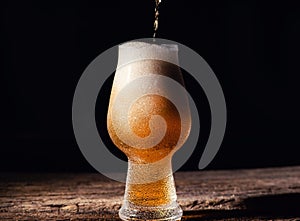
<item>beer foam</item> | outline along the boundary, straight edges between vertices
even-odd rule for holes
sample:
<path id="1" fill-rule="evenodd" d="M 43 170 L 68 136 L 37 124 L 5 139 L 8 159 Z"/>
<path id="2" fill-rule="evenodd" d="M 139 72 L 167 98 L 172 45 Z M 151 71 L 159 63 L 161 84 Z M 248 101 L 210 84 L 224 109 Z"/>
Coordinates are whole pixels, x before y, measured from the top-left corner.
<path id="1" fill-rule="evenodd" d="M 119 45 L 119 50 L 118 67 L 125 65 L 131 62 L 147 59 L 151 59 L 160 60 L 172 63 L 176 65 L 179 65 L 178 58 L 178 45 L 174 44 L 162 44 L 160 45 L 153 43 L 154 44 L 142 42 L 128 42 L 123 44 Z"/>

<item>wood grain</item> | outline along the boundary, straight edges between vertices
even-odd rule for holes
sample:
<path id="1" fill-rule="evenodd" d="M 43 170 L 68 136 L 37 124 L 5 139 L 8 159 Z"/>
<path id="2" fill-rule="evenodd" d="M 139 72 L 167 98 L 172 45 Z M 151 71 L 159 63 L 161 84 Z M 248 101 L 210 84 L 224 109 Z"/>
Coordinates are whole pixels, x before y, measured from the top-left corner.
<path id="1" fill-rule="evenodd" d="M 178 200 L 184 211 L 184 220 L 300 220 L 300 166 L 295 167 L 273 168 L 243 170 L 202 171 L 196 172 L 180 172 L 175 174 Z M 1 173 L 0 178 L 0 220 L 118 220 L 118 210 L 121 205 L 124 192 L 124 184 L 113 181 L 99 174 L 35 174 Z"/>

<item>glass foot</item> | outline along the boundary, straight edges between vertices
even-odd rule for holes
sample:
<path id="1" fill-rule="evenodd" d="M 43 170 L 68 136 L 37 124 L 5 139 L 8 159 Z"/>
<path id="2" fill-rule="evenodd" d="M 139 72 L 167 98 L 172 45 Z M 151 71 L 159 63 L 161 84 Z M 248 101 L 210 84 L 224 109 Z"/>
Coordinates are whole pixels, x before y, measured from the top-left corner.
<path id="1" fill-rule="evenodd" d="M 122 206 L 119 212 L 119 216 L 122 220 L 129 221 L 151 221 L 149 220 L 156 221 L 180 221 L 182 216 L 182 210 L 177 202 L 175 202 L 171 204 L 163 206 L 151 207 L 144 207 L 135 205 L 128 202 L 125 202 Z"/>

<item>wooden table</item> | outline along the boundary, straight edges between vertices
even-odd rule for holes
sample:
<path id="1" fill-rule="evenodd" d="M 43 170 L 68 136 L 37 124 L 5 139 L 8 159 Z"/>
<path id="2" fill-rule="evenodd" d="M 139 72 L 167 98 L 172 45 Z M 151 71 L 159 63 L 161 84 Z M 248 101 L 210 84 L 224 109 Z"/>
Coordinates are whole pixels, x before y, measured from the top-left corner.
<path id="1" fill-rule="evenodd" d="M 243 170 L 205 171 L 193 172 L 180 172 L 175 174 L 178 200 L 184 211 L 184 220 L 300 220 L 300 166 L 294 167 L 274 168 Z M 118 220 L 118 211 L 122 201 L 124 190 L 124 184 L 112 181 L 99 174 L 35 174 L 1 173 L 0 178 L 0 220 Z"/>

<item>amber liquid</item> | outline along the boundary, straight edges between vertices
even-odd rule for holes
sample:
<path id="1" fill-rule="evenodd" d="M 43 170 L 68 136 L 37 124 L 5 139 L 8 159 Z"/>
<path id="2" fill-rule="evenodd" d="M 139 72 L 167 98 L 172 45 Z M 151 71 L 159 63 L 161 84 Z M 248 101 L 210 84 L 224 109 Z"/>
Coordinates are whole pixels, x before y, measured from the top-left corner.
<path id="1" fill-rule="evenodd" d="M 158 181 L 149 183 L 141 184 L 131 184 L 127 185 L 126 196 L 127 200 L 136 205 L 143 206 L 158 206 L 170 204 L 172 202 L 176 200 L 176 192 L 175 192 L 173 176 L 171 175 L 169 176 L 164 178 Z"/>
<path id="2" fill-rule="evenodd" d="M 181 130 L 181 122 L 179 113 L 173 103 L 164 97 L 157 95 L 146 95 L 139 98 L 131 107 L 127 117 L 131 128 L 134 133 L 141 137 L 147 137 L 151 132 L 149 126 L 149 122 L 152 115 L 159 115 L 163 117 L 167 125 L 167 130 L 165 136 L 156 146 L 146 149 L 131 147 L 121 141 L 114 130 L 110 108 L 115 98 L 119 91 L 119 86 L 117 82 L 121 82 L 123 84 L 127 84 L 118 78 L 120 75 L 127 75 L 126 78 L 129 82 L 137 77 L 145 75 L 145 73 L 154 73 L 170 77 L 183 85 L 183 81 L 179 67 L 168 62 L 157 60 L 143 60 L 131 64 L 119 70 L 115 77 L 114 83 L 111 94 L 109 112 L 108 110 L 107 124 L 109 135 L 116 146 L 127 155 L 129 162 L 129 167 L 128 171 L 133 177 L 136 172 L 133 165 L 144 164 L 142 165 L 154 164 L 170 155 L 176 146 L 180 136 Z M 141 206 L 156 206 L 167 205 L 176 200 L 176 194 L 170 161 L 162 166 L 164 169 L 168 170 L 167 175 L 149 182 L 133 183 L 129 180 L 127 180 L 125 199 L 133 204 Z M 146 168 L 144 174 L 140 177 L 145 177 L 150 176 Z"/>

